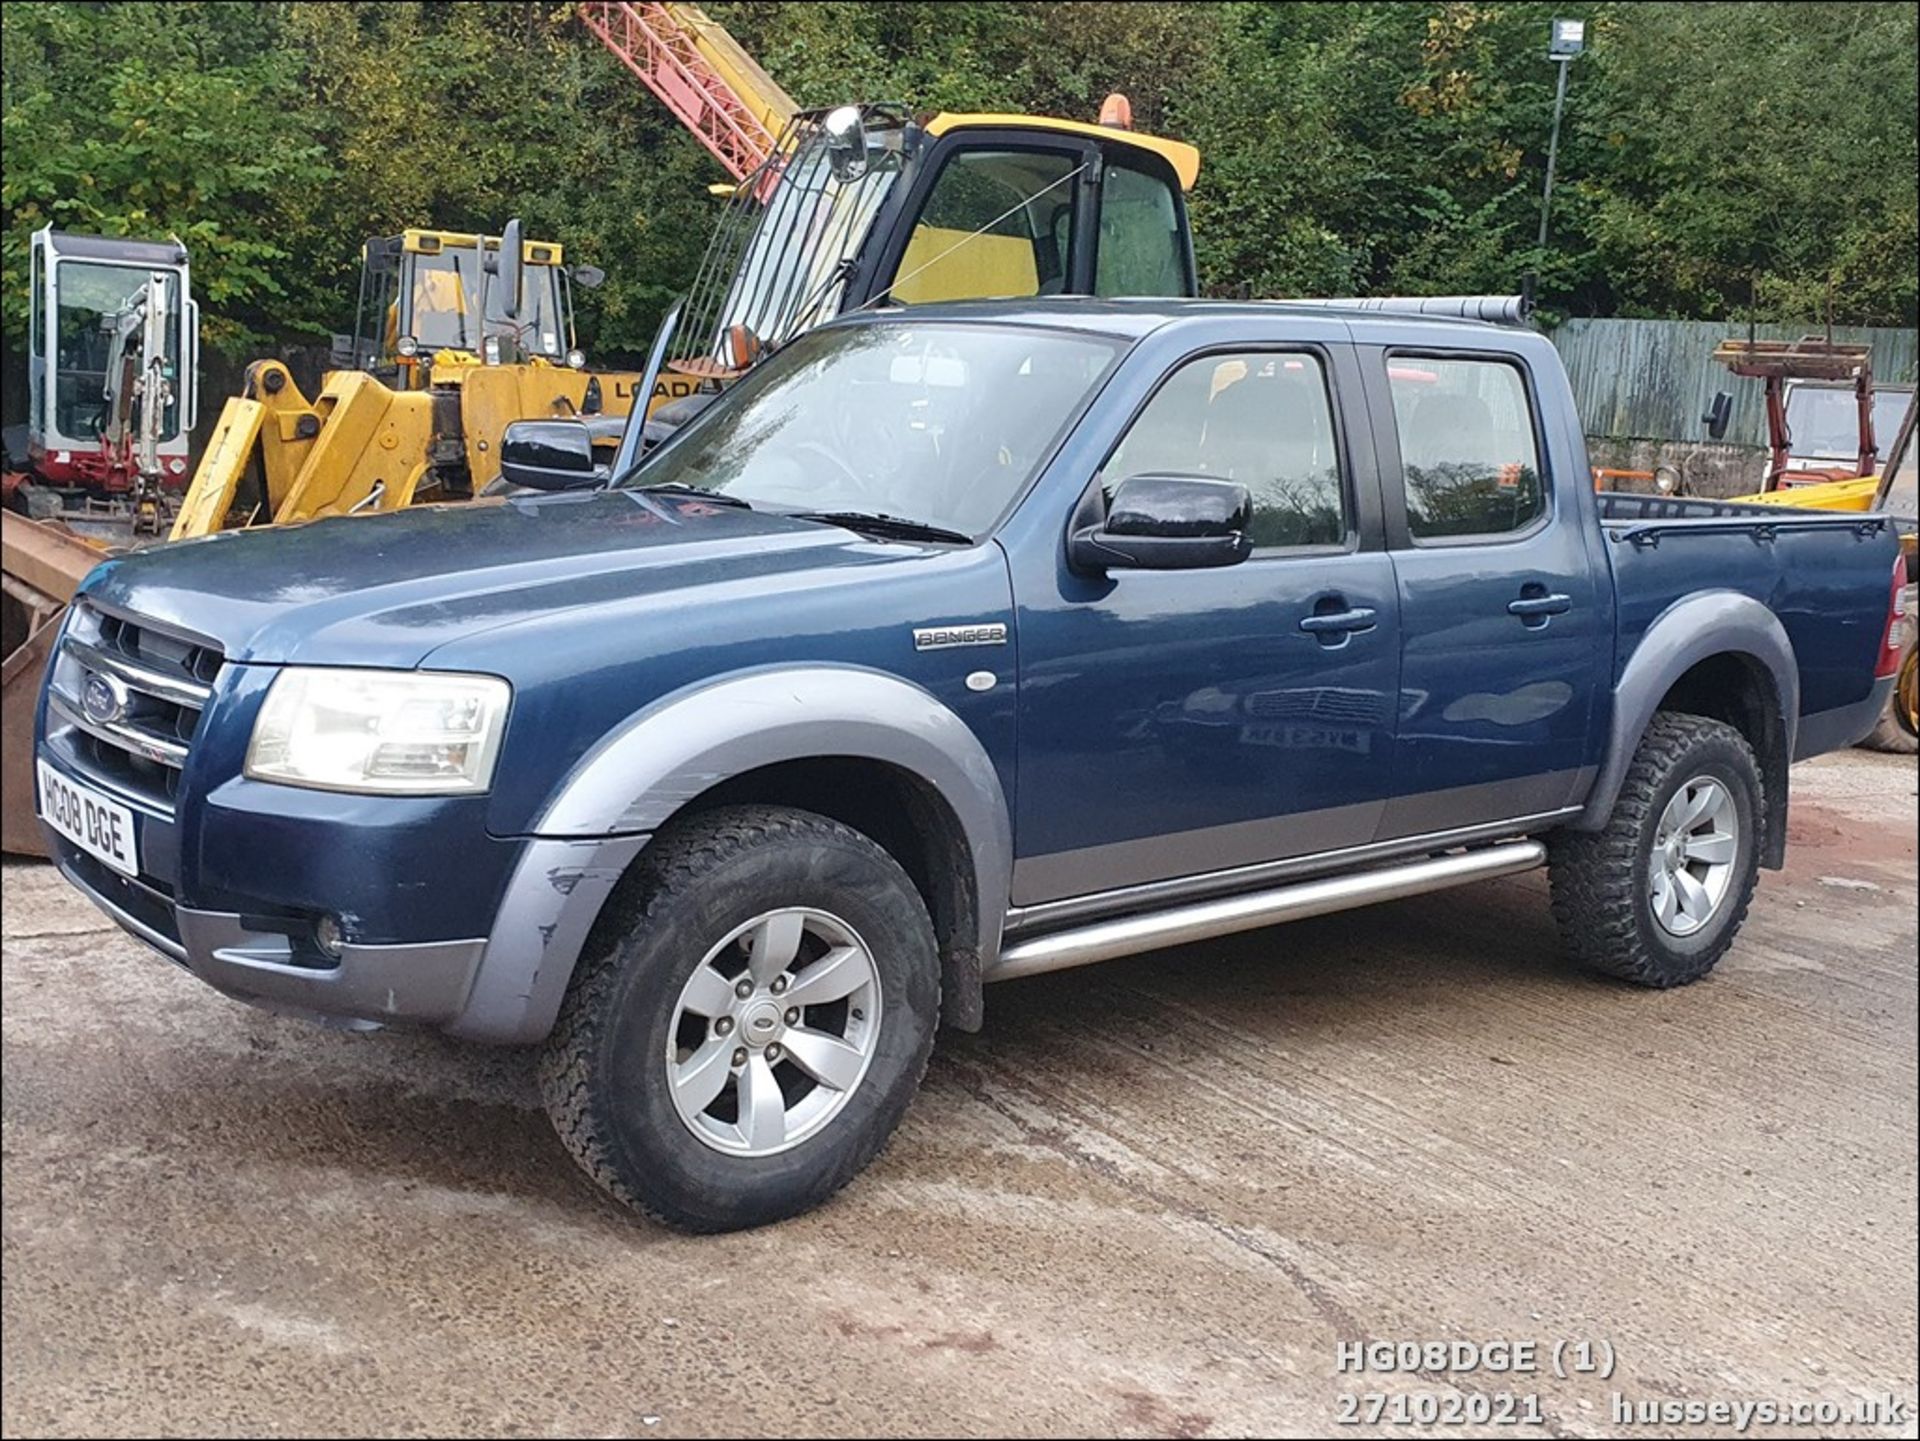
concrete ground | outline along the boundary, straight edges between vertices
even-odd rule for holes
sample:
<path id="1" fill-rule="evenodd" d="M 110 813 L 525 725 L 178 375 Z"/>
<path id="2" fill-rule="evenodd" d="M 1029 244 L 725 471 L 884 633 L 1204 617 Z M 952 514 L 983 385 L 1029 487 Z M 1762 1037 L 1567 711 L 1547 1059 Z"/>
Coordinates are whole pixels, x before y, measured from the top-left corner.
<path id="1" fill-rule="evenodd" d="M 1465 1427 L 1481 1434 L 1619 1435 L 1611 1402 L 1841 1402 L 1890 1394 L 1912 1406 L 1916 1387 L 1916 765 L 1855 752 L 1800 769 L 1790 869 L 1766 877 L 1743 939 L 1712 979 L 1676 994 L 1635 992 L 1560 968 L 1539 874 L 995 989 L 984 1035 L 945 1038 L 922 1095 L 883 1161 L 822 1212 L 758 1233 L 695 1240 L 626 1217 L 577 1175 L 540 1112 L 528 1058 L 413 1035 L 329 1033 L 236 1006 L 141 951 L 39 865 L 9 864 L 4 876 L 4 1427 L 5 1434 L 492 1432 L 531 1434 L 1323 1434 L 1373 1394 L 1493 1409 L 1511 1391 L 1542 1425 Z M 1337 1374 L 1341 1341 L 1538 1341 L 1537 1375 Z M 1610 1349 L 1613 1376 L 1552 1374 L 1556 1341 Z M 1911 1413 L 1891 1427 L 1792 1428 L 1914 1436 Z M 1389 1412 L 1352 1434 L 1410 1434 Z"/>

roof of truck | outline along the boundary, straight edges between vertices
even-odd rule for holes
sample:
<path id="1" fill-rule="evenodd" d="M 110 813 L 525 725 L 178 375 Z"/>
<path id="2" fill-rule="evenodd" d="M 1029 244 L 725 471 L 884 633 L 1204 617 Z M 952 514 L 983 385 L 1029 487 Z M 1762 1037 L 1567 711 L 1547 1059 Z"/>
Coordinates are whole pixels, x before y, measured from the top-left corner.
<path id="1" fill-rule="evenodd" d="M 1466 329 L 1480 335 L 1491 329 L 1518 329 L 1479 319 L 1363 308 L 1358 300 L 1352 308 L 1324 301 L 1292 302 L 1287 300 L 1231 301 L 1172 298 L 1095 299 L 1084 296 L 945 302 L 870 310 L 841 317 L 842 322 L 862 316 L 920 320 L 992 321 L 1086 331 L 1135 341 L 1173 322 L 1203 317 L 1225 320 L 1257 320 L 1281 313 L 1320 316 L 1345 321 L 1360 329 L 1387 325 L 1402 326 L 1407 322 Z"/>

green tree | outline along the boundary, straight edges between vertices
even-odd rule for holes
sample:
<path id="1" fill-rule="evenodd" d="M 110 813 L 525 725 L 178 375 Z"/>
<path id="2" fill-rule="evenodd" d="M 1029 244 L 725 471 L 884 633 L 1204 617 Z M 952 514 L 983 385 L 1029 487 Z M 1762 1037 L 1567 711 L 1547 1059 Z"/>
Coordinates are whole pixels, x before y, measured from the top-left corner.
<path id="1" fill-rule="evenodd" d="M 1590 305 L 1616 313 L 1717 316 L 1748 307 L 1767 319 L 1832 317 L 1839 322 L 1913 325 L 1916 317 L 1916 110 L 1916 6 L 1892 4 L 1709 5 L 1618 6 L 1597 36 L 1581 119 L 1590 171 L 1574 181 L 1594 250 Z"/>
<path id="2" fill-rule="evenodd" d="M 1109 90 L 1129 93 L 1138 124 L 1195 140 L 1205 157 L 1191 206 L 1204 288 L 1215 294 L 1318 295 L 1506 290 L 1535 275 L 1542 298 L 1562 312 L 1718 317 L 1746 309 L 1768 318 L 1914 324 L 1916 316 L 1916 7 L 1854 0 L 1799 4 L 1339 0 L 1317 5 L 852 0 L 738 0 L 709 7 L 803 105 L 893 98 L 914 108 L 1031 111 L 1091 120 Z M 412 224 L 496 233 L 510 215 L 608 272 L 607 286 L 582 301 L 583 338 L 599 360 L 631 359 L 692 275 L 719 207 L 706 188 L 723 174 L 657 101 L 584 30 L 571 4 L 179 0 L 166 6 L 20 0 L 0 8 L 4 313 L 15 347 L 26 315 L 26 237 L 39 226 L 184 240 L 192 251 L 208 342 L 240 352 L 264 339 L 320 338 L 350 322 L 361 243 Z M 1590 51 L 1574 63 L 1549 245 L 1534 244 L 1555 77 L 1543 44 L 1556 12 L 1590 20 Z"/>
<path id="3" fill-rule="evenodd" d="M 249 51 L 225 6 L 181 3 L 167 6 L 8 5 L 0 8 L 0 41 L 4 47 L 4 162 L 0 193 L 7 223 L 0 241 L 0 281 L 9 336 L 23 331 L 28 301 L 27 236 L 48 223 L 65 230 L 154 239 L 176 234 L 191 251 L 209 342 L 235 344 L 272 329 L 292 250 L 293 195 L 327 176 L 328 166 L 292 99 L 290 59 L 273 48 Z"/>

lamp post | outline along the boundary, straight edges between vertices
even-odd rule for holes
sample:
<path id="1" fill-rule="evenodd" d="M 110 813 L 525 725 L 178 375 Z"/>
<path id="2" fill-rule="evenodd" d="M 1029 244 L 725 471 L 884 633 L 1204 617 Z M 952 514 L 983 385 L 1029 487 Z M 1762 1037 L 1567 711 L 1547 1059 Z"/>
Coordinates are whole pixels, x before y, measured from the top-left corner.
<path id="1" fill-rule="evenodd" d="M 1537 248 L 1544 250 L 1547 242 L 1550 203 L 1557 157 L 1557 150 L 1570 61 L 1584 50 L 1585 21 L 1557 18 L 1552 21 L 1548 58 L 1559 66 L 1550 142 L 1542 200 Z"/>

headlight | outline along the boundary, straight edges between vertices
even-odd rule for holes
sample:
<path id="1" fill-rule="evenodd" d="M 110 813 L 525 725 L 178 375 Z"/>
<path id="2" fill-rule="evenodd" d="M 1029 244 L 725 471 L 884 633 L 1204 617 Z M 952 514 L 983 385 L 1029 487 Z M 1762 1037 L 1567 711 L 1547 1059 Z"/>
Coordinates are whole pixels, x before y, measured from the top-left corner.
<path id="1" fill-rule="evenodd" d="M 395 349 L 398 356 L 411 358 L 417 355 L 419 350 L 419 341 L 413 336 L 402 336 L 395 342 Z"/>
<path id="2" fill-rule="evenodd" d="M 584 351 L 578 348 L 573 348 L 568 351 L 565 358 L 568 366 L 576 370 L 585 368 L 587 360 Z"/>
<path id="3" fill-rule="evenodd" d="M 304 787 L 362 793 L 450 794 L 484 792 L 490 783 L 511 694 L 509 685 L 497 677 L 443 673 L 288 667 L 274 679 L 256 722 L 244 766 L 250 778 Z"/>

